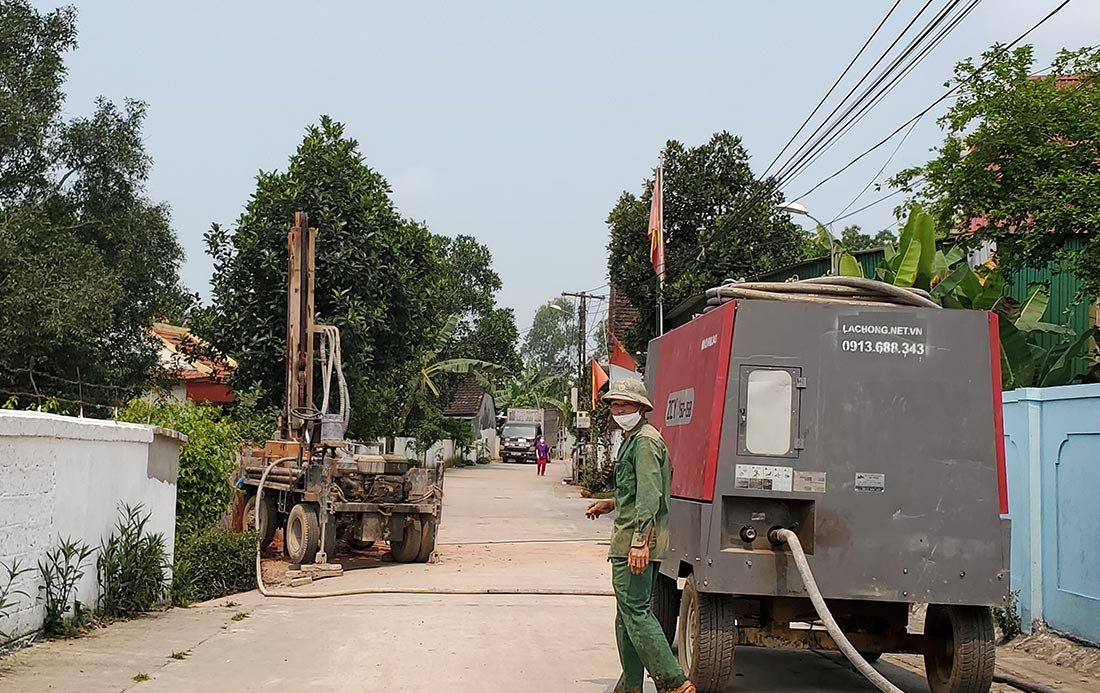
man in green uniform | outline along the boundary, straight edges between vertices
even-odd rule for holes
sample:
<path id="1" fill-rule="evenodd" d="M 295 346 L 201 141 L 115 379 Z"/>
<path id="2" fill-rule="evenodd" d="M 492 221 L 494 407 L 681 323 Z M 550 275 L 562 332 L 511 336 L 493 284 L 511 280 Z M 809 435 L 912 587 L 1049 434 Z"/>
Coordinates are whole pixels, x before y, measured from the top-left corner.
<path id="1" fill-rule="evenodd" d="M 671 466 L 667 448 L 660 433 L 643 419 L 643 414 L 653 409 L 643 382 L 633 377 L 613 382 L 603 399 L 610 403 L 612 417 L 625 434 L 615 466 L 616 490 L 614 499 L 592 502 L 585 513 L 592 519 L 615 510 L 616 514 L 610 542 L 609 560 L 612 564 L 612 580 L 617 603 L 616 638 L 623 672 L 613 693 L 638 693 L 642 691 L 645 670 L 649 672 L 659 692 L 695 693 L 695 687 L 684 675 L 652 610 L 651 599 L 659 563 L 668 547 L 667 519 L 669 504 Z"/>

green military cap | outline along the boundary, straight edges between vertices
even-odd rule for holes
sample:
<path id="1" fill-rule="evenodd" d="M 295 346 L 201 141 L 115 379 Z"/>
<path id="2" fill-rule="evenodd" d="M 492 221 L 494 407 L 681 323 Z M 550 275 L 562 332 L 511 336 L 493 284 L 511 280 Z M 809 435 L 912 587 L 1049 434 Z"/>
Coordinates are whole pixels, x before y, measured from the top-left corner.
<path id="1" fill-rule="evenodd" d="M 609 402 L 615 400 L 635 402 L 640 403 L 650 410 L 654 409 L 643 381 L 637 378 L 624 378 L 612 382 L 607 392 L 602 397 L 602 401 Z"/>

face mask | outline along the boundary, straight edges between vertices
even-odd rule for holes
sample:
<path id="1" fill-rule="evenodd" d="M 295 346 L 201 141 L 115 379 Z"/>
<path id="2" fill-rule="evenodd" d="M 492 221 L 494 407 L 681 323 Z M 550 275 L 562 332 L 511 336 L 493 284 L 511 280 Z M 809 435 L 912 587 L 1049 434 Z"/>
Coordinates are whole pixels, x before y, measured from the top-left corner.
<path id="1" fill-rule="evenodd" d="M 625 431 L 631 431 L 637 426 L 641 419 L 641 414 L 635 411 L 634 413 L 621 415 L 616 415 L 612 417 L 616 423 Z"/>

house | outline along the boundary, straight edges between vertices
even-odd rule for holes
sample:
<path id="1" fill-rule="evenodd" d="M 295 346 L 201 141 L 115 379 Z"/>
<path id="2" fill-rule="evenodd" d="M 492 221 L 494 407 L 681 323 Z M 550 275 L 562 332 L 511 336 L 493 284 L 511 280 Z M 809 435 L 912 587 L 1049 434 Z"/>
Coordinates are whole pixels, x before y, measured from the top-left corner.
<path id="1" fill-rule="evenodd" d="M 234 395 L 227 383 L 228 377 L 237 364 L 231 357 L 219 358 L 209 355 L 210 349 L 208 344 L 191 333 L 188 328 L 158 322 L 153 324 L 150 332 L 160 343 L 159 357 L 162 370 L 162 377 L 166 382 L 168 391 L 174 399 L 227 404 L 235 401 Z"/>
<path id="2" fill-rule="evenodd" d="M 494 399 L 476 379 L 470 377 L 458 387 L 449 403 L 444 409 L 443 414 L 450 418 L 468 421 L 471 427 L 472 436 L 476 446 L 479 441 L 483 441 L 485 453 L 488 457 L 497 457 L 499 453 L 496 426 L 496 412 Z"/>

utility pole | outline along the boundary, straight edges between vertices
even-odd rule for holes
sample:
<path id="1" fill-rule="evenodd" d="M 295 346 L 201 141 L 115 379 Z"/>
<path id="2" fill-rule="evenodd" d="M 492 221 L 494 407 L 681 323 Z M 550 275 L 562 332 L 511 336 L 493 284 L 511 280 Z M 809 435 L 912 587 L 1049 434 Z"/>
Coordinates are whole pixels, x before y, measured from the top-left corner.
<path id="1" fill-rule="evenodd" d="M 596 295 L 582 291 L 580 292 L 562 292 L 562 297 L 578 297 L 578 388 L 580 388 L 580 384 L 584 379 L 584 373 L 586 361 L 586 348 L 587 336 L 586 329 L 587 307 L 587 300 L 607 300 L 607 296 Z"/>

